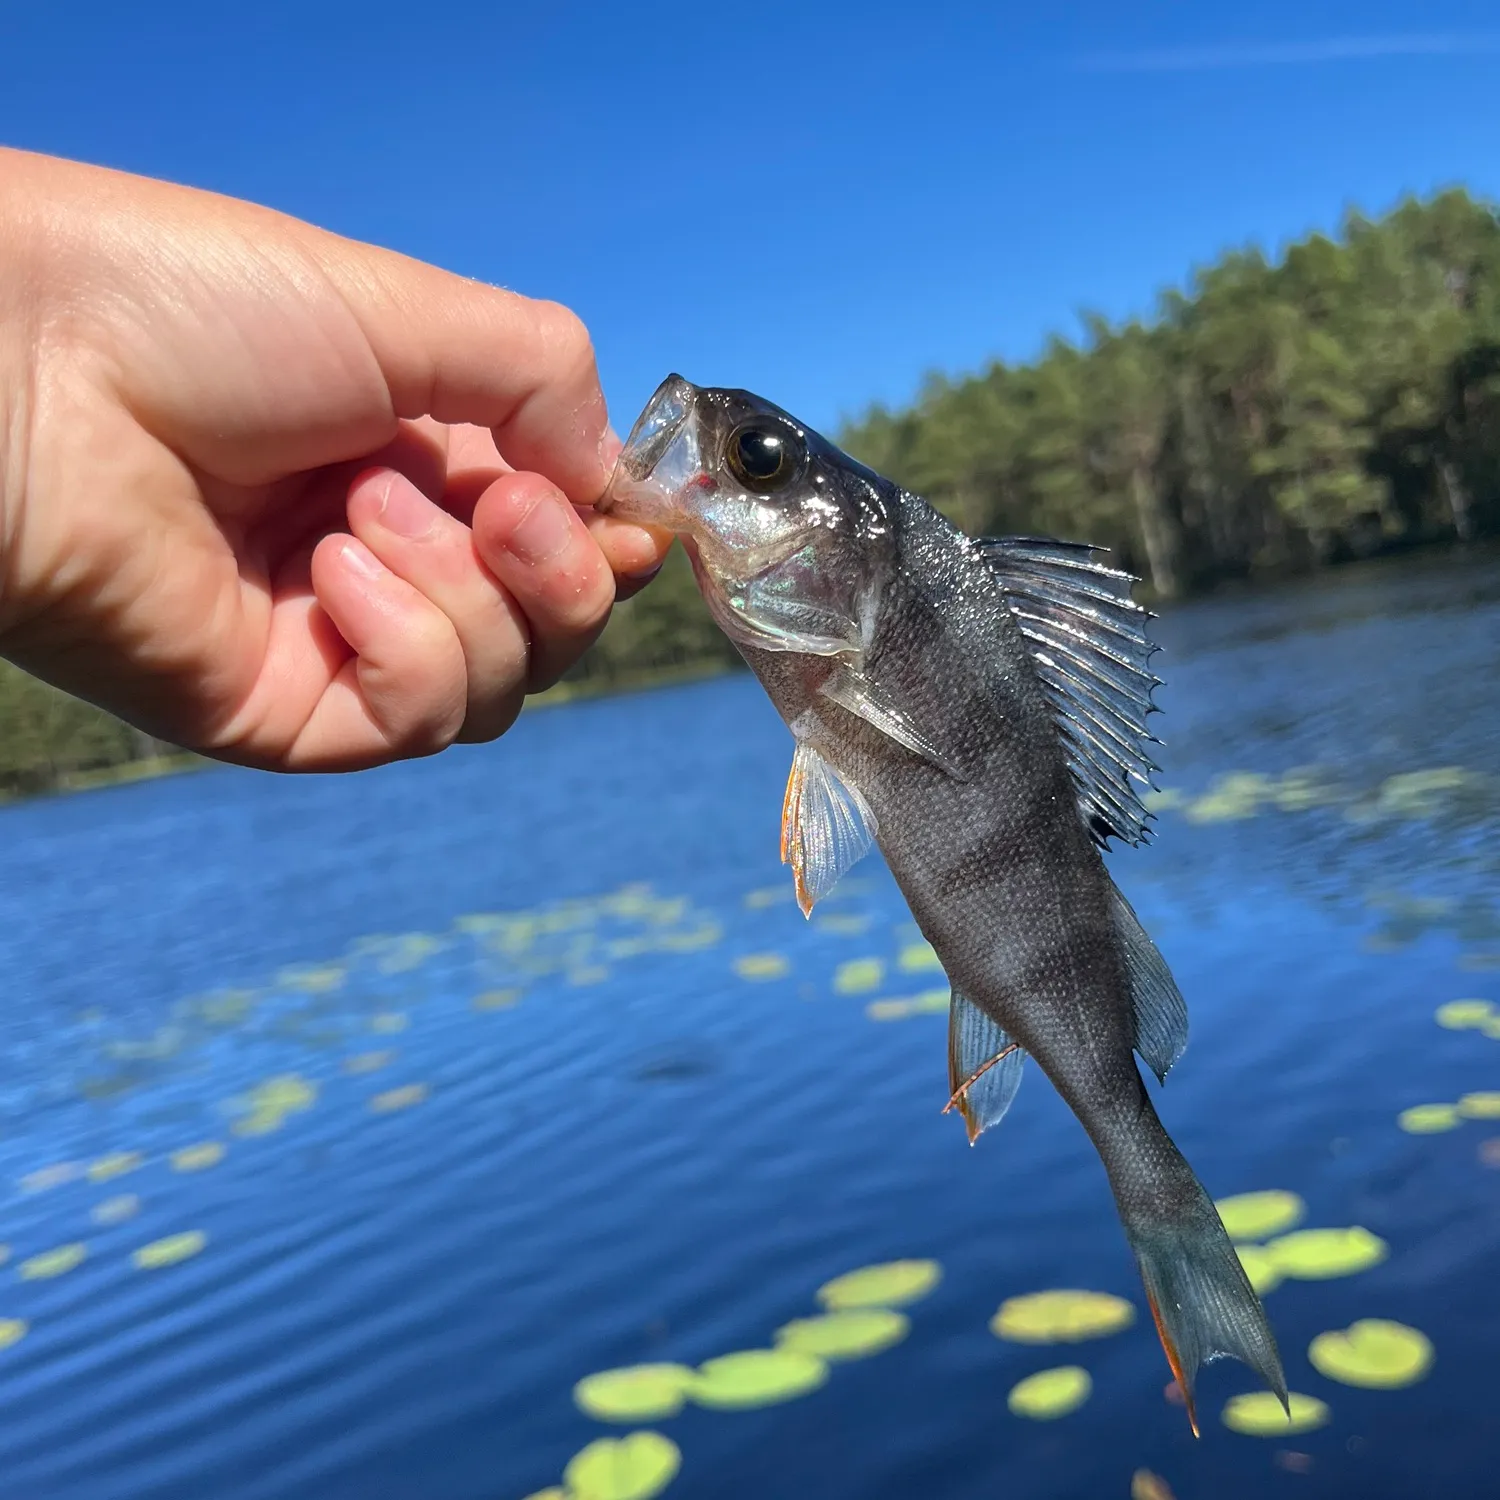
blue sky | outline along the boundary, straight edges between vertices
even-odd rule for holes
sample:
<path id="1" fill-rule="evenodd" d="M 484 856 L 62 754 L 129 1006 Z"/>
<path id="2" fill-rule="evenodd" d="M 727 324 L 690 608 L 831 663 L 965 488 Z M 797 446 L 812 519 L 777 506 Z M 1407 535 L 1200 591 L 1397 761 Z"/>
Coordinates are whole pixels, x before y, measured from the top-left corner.
<path id="1" fill-rule="evenodd" d="M 702 382 L 749 385 L 816 425 L 914 393 L 925 371 L 974 369 L 994 355 L 1024 359 L 1086 306 L 1117 316 L 1150 310 L 1156 291 L 1228 246 L 1255 239 L 1269 246 L 1336 221 L 1347 204 L 1381 210 L 1403 193 L 1457 182 L 1500 198 L 1500 18 L 1489 3 L 1271 0 L 1254 7 L 1172 4 L 714 4 L 283 5 L 48 3 L 4 8 L 0 140 L 238 194 L 485 279 L 571 303 L 591 325 L 616 420 L 623 428 L 669 368 Z"/>

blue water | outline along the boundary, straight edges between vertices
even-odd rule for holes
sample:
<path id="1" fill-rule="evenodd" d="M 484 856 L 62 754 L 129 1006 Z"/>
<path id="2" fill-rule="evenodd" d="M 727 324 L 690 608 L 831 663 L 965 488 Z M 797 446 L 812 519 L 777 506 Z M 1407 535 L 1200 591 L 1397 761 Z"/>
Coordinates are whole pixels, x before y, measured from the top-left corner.
<path id="1" fill-rule="evenodd" d="M 1500 1488 L 1500 1172 L 1485 1163 L 1500 1122 L 1415 1137 L 1396 1128 L 1399 1110 L 1500 1086 L 1500 1040 L 1433 1024 L 1443 1000 L 1500 996 L 1500 565 L 1482 559 L 1347 572 L 1332 582 L 1180 608 L 1160 623 L 1167 800 L 1154 847 L 1114 857 L 1116 874 L 1176 971 L 1194 1017 L 1191 1048 L 1159 1099 L 1162 1115 L 1214 1194 L 1287 1187 L 1306 1198 L 1312 1226 L 1366 1225 L 1392 1246 L 1385 1264 L 1335 1281 L 1285 1283 L 1266 1299 L 1294 1387 L 1329 1403 L 1326 1429 L 1273 1440 L 1229 1433 L 1217 1413 L 1252 1378 L 1231 1364 L 1202 1376 L 1203 1441 L 1190 1437 L 1147 1317 L 1115 1337 L 1053 1350 L 999 1342 L 985 1326 L 1004 1297 L 1048 1287 L 1090 1287 L 1142 1301 L 1100 1168 L 1079 1128 L 1033 1068 L 1006 1123 L 970 1151 L 945 1102 L 944 1020 L 935 1013 L 876 1023 L 865 1007 L 935 983 L 896 965 L 915 933 L 879 861 L 862 864 L 810 925 L 795 912 L 775 849 L 789 738 L 753 683 L 741 677 L 529 714 L 503 742 L 353 778 L 293 780 L 225 770 L 0 810 L 0 968 L 8 989 L 0 1036 L 0 1315 L 30 1326 L 0 1357 L 0 1488 L 9 1500 L 514 1500 L 558 1481 L 569 1455 L 610 1430 L 573 1406 L 571 1386 L 588 1372 L 643 1360 L 695 1361 L 766 1342 L 832 1275 L 890 1257 L 935 1257 L 945 1274 L 897 1348 L 842 1365 L 816 1394 L 752 1413 L 688 1409 L 658 1424 L 684 1454 L 670 1497 L 1123 1497 L 1142 1466 L 1188 1496 L 1493 1496 Z M 1438 1350 L 1429 1378 L 1403 1391 L 1353 1390 L 1317 1375 L 1304 1353 L 1314 1334 L 1372 1315 L 1424 1329 Z M 1051 1424 L 1011 1416 L 1005 1393 L 1030 1371 L 1078 1361 L 1092 1372 L 1092 1399 Z M 203 1248 L 175 1265 L 138 1269 L 139 1247 L 196 1230 Z M 886 965 L 876 990 L 840 993 L 839 965 L 873 957 Z M 60 1275 L 22 1276 L 30 1258 L 78 1243 L 86 1258 Z M 1313 805 L 1278 805 L 1274 792 L 1296 768 L 1315 768 Z M 210 1141 L 227 1148 L 217 1165 L 183 1173 L 170 1153 Z M 782 978 L 741 978 L 735 960 L 772 953 L 786 961 Z M 1218 779 L 1236 771 L 1271 778 L 1237 805 Z M 1427 791 L 1400 777 L 1448 769 Z"/>

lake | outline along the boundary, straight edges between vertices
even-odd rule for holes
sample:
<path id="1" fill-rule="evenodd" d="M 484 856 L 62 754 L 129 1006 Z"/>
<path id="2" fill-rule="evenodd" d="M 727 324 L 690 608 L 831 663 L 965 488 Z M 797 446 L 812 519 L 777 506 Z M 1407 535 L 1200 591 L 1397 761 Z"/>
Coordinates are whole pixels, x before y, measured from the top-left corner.
<path id="1" fill-rule="evenodd" d="M 1495 1496 L 1500 1459 L 1500 1125 L 1473 1096 L 1500 1090 L 1500 1025 L 1481 1004 L 1435 1016 L 1450 1001 L 1500 1001 L 1500 562 L 1480 555 L 1350 569 L 1309 584 L 1180 606 L 1159 623 L 1163 759 L 1156 842 L 1110 863 L 1189 999 L 1192 1041 L 1157 1105 L 1214 1197 L 1277 1188 L 1301 1197 L 1304 1228 L 1364 1228 L 1387 1248 L 1378 1264 L 1323 1280 L 1291 1274 L 1265 1296 L 1293 1389 L 1327 1405 L 1319 1429 L 1267 1437 L 1229 1431 L 1219 1414 L 1254 1378 L 1229 1362 L 1200 1375 L 1200 1442 L 1165 1391 L 1169 1378 L 1099 1164 L 1082 1131 L 1033 1065 L 1008 1119 L 970 1151 L 947 1100 L 942 982 L 876 857 L 804 922 L 776 853 L 790 736 L 744 675 L 529 713 L 504 741 L 355 777 L 294 779 L 223 770 L 0 809 L 0 963 L 8 993 L 0 1030 L 0 1471 L 7 1500 L 512 1500 L 558 1485 L 570 1457 L 597 1439 L 650 1429 L 681 1450 L 673 1500 L 1122 1497 L 1142 1468 L 1188 1498 Z M 592 1372 L 763 1349 L 841 1272 L 907 1258 L 942 1268 L 892 1348 L 831 1364 L 816 1390 L 749 1410 L 687 1402 L 677 1414 L 613 1425 L 579 1409 L 572 1388 Z M 1309 1362 L 1311 1340 L 1369 1317 L 1420 1329 L 1436 1353 L 1426 1377 L 1394 1389 L 1348 1385 Z M 988 1325 L 1005 1299 L 1069 1287 L 1127 1298 L 1136 1316 L 1125 1330 L 1056 1347 L 997 1338 Z M 1077 1364 L 1092 1378 L 1089 1400 L 1052 1421 L 1013 1415 L 1006 1395 L 1024 1376 Z"/>

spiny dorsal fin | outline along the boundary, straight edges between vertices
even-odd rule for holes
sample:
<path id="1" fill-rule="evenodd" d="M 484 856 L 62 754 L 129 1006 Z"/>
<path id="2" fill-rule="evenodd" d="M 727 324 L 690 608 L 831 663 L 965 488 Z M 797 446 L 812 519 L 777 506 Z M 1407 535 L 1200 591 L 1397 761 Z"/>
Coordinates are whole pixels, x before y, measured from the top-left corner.
<path id="1" fill-rule="evenodd" d="M 1140 797 L 1152 788 L 1151 773 L 1159 769 L 1145 747 L 1160 742 L 1146 730 L 1145 717 L 1155 711 L 1150 692 L 1161 681 L 1149 671 L 1148 661 L 1156 649 L 1146 633 L 1150 614 L 1129 598 L 1132 576 L 1095 562 L 1093 546 L 1040 538 L 1006 537 L 980 540 L 976 545 L 993 566 L 1030 650 L 1042 685 L 1051 700 L 1079 794 L 1080 810 L 1095 840 L 1102 845 L 1112 835 L 1134 846 L 1148 839 L 1151 817 Z"/>
<path id="2" fill-rule="evenodd" d="M 1187 1046 L 1188 1020 L 1185 1002 L 1164 960 L 1122 893 L 1113 889 L 1114 920 L 1124 957 L 1134 1010 L 1134 1046 L 1161 1082 Z"/>
<path id="3" fill-rule="evenodd" d="M 1009 1034 L 966 997 L 954 989 L 950 1002 L 948 1046 L 950 1092 L 963 1118 L 971 1146 L 983 1131 L 999 1123 L 1010 1107 L 1020 1084 L 1025 1051 L 1013 1048 Z M 970 1079 L 975 1079 L 960 1098 L 957 1091 Z M 980 1073 L 997 1056 L 1001 1059 Z"/>
<path id="4" fill-rule="evenodd" d="M 781 860 L 793 866 L 798 905 L 807 917 L 816 902 L 831 891 L 845 872 L 869 851 L 878 830 L 875 818 L 858 789 L 846 781 L 812 748 L 799 740 L 785 792 L 782 823 Z"/>

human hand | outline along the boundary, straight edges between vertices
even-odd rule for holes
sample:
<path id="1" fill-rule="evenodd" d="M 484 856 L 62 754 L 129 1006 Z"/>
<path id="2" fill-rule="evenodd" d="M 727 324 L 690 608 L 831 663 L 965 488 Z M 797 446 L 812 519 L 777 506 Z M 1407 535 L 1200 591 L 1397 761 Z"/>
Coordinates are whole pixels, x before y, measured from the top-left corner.
<path id="1" fill-rule="evenodd" d="M 586 511 L 604 488 L 614 453 L 589 339 L 573 314 L 338 237 L 255 205 L 88 167 L 0 149 L 0 655 L 163 738 L 224 760 L 279 770 L 350 770 L 503 733 L 528 693 L 553 682 L 599 634 L 614 599 L 655 570 L 668 539 Z"/>

